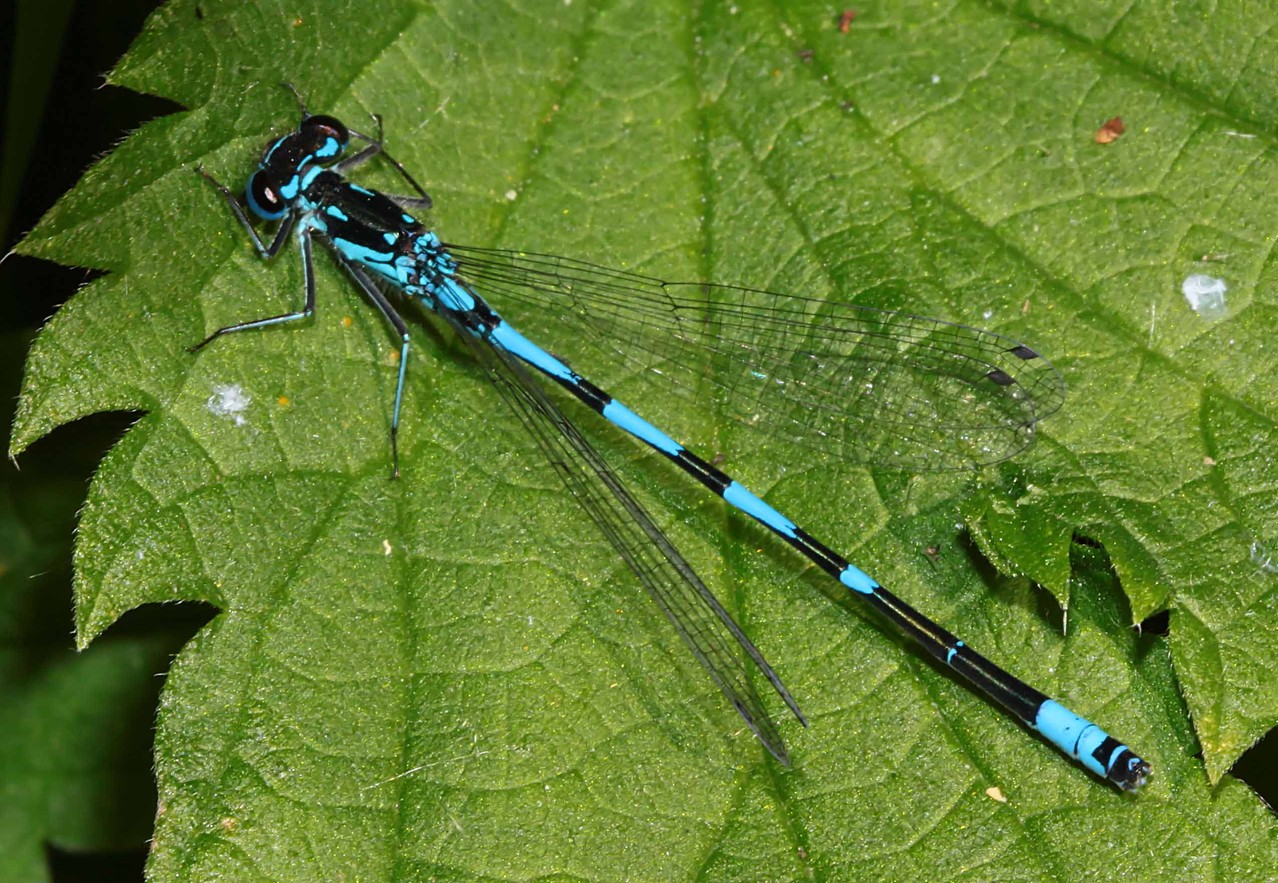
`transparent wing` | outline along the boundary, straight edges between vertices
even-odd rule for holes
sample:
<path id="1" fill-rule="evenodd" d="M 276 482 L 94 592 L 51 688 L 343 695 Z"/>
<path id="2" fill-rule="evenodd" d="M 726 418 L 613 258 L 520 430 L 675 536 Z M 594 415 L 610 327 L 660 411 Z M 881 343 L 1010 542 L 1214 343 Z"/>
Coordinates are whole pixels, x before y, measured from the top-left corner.
<path id="1" fill-rule="evenodd" d="M 740 650 L 746 654 L 801 722 L 807 724 L 795 701 L 766 660 L 592 446 L 554 404 L 524 366 L 509 355 L 474 337 L 454 314 L 440 311 L 488 374 L 510 409 L 518 416 L 567 487 L 634 573 L 716 684 L 773 756 L 786 765 L 790 765 L 784 743 L 753 685 Z"/>
<path id="2" fill-rule="evenodd" d="M 580 329 L 591 343 L 676 395 L 704 404 L 707 389 L 715 409 L 762 432 L 849 460 L 918 471 L 965 469 L 1000 462 L 1033 443 L 1036 424 L 1062 406 L 1066 387 L 1058 371 L 1032 348 L 996 333 L 909 314 L 748 289 L 699 283 L 672 283 L 550 255 L 449 245 L 463 276 L 500 311 L 523 327 Z M 545 339 L 542 344 L 558 351 L 576 341 Z"/>

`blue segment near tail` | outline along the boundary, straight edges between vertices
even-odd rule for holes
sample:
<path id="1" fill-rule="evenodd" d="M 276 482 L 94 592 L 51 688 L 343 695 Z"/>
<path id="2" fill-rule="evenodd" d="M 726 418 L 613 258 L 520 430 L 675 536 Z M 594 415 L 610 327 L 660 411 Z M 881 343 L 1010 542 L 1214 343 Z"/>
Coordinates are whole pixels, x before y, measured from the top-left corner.
<path id="1" fill-rule="evenodd" d="M 1109 777 L 1113 770 L 1125 775 L 1131 772 L 1132 764 L 1140 762 L 1126 745 L 1120 744 L 1094 723 L 1083 718 L 1052 699 L 1042 702 L 1033 724 L 1045 737 L 1068 755 L 1078 760 L 1097 775 Z"/>
<path id="2" fill-rule="evenodd" d="M 782 536 L 791 537 L 795 535 L 796 525 L 738 482 L 734 481 L 722 493 L 723 498 L 730 504 L 759 521 Z"/>
<path id="3" fill-rule="evenodd" d="M 557 380 L 571 382 L 575 381 L 575 375 L 567 366 L 527 339 L 520 333 L 503 321 L 499 321 L 489 329 L 488 338 L 492 343 L 502 348 L 546 374 Z"/>
<path id="4" fill-rule="evenodd" d="M 848 564 L 839 575 L 839 581 L 855 592 L 865 595 L 872 595 L 879 586 L 877 582 L 857 567 Z"/>
<path id="5" fill-rule="evenodd" d="M 601 411 L 602 416 L 629 433 L 644 441 L 663 453 L 673 457 L 682 450 L 682 446 L 648 422 L 640 417 L 624 405 L 612 399 Z"/>
<path id="6" fill-rule="evenodd" d="M 760 676 L 803 724 L 807 722 L 778 675 L 624 484 L 548 394 L 555 387 L 652 448 L 730 505 L 766 527 L 972 686 L 1089 770 L 1127 791 L 1140 788 L 1151 766 L 1095 725 L 1006 672 L 902 600 L 786 515 L 517 330 L 485 298 L 504 297 L 621 341 L 643 333 L 647 346 L 616 351 L 643 372 L 689 371 L 689 386 L 706 384 L 723 409 L 757 431 L 820 446 L 845 438 L 879 465 L 950 469 L 982 465 L 1010 457 L 1032 444 L 1037 424 L 1064 401 L 1064 385 L 1058 372 L 1032 348 L 995 333 L 916 316 L 724 286 L 672 283 L 555 256 L 445 245 L 404 207 L 430 205 L 430 198 L 404 167 L 385 153 L 380 136 L 362 134 L 331 117 L 303 110 L 298 129 L 270 142 L 245 189 L 250 213 L 278 226 L 270 243 L 262 242 L 233 193 L 210 177 L 262 258 L 274 258 L 291 235 L 299 243 L 306 300 L 301 310 L 219 328 L 192 349 L 197 351 L 223 335 L 313 316 L 316 301 L 311 241 L 320 240 L 398 335 L 401 355 L 390 423 L 392 475 L 399 476 L 398 433 L 411 337 L 391 298 L 405 298 L 434 313 L 462 339 L 564 482 L 719 688 L 773 756 L 788 765 L 787 748 L 753 684 Z M 391 196 L 349 182 L 345 172 L 376 156 L 390 164 L 418 195 Z M 821 313 L 823 324 L 803 329 L 801 354 L 758 343 L 793 339 L 799 318 Z M 644 360 L 659 348 L 672 355 L 658 367 Z M 713 362 L 720 370 L 704 373 L 698 366 Z M 348 155 L 352 139 L 365 146 Z"/>

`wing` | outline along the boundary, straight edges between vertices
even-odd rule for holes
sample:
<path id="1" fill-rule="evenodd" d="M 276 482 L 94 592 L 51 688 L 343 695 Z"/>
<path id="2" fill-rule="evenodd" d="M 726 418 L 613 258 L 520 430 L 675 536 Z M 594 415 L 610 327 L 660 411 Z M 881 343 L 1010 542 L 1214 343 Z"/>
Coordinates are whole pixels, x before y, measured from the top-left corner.
<path id="1" fill-rule="evenodd" d="M 1027 448 L 1034 441 L 1036 424 L 1062 406 L 1066 387 L 1058 371 L 1032 348 L 996 333 L 925 317 L 756 290 L 697 283 L 671 283 L 556 256 L 448 244 L 463 277 L 518 325 L 540 328 L 560 325 L 566 339 L 542 341 L 556 350 L 576 344 L 571 331 L 580 330 L 593 344 L 671 393 L 704 405 L 704 390 L 709 389 L 712 407 L 758 431 L 849 460 L 918 471 L 966 469 L 1002 461 Z"/>
<path id="2" fill-rule="evenodd" d="M 757 649 L 608 465 L 545 393 L 526 368 L 513 357 L 469 333 L 454 314 L 439 312 L 487 372 L 510 409 L 518 416 L 567 487 L 634 573 L 716 684 L 773 756 L 786 765 L 790 765 L 785 746 L 753 685 L 741 655 L 742 649 L 805 727 L 806 722 L 794 699 Z"/>

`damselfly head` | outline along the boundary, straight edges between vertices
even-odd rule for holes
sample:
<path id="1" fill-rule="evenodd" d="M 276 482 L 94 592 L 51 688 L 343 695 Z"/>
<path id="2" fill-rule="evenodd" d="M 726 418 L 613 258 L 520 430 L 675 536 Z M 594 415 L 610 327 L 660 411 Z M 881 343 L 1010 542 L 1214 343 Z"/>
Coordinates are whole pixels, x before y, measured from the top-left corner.
<path id="1" fill-rule="evenodd" d="M 277 186 L 273 183 L 272 176 L 265 166 L 254 172 L 250 177 L 245 190 L 246 202 L 253 213 L 264 220 L 281 220 L 288 211 L 287 202 L 281 195 Z"/>
<path id="2" fill-rule="evenodd" d="M 322 163 L 336 159 L 344 150 L 350 139 L 350 133 L 346 125 L 334 117 L 325 115 L 309 115 L 303 119 L 297 132 L 292 136 L 313 146 L 310 155 L 314 160 Z"/>
<path id="3" fill-rule="evenodd" d="M 293 94 L 301 114 L 301 121 L 296 132 L 277 141 L 269 147 L 263 159 L 263 166 L 274 149 L 286 141 L 304 147 L 308 145 L 313 149 L 305 152 L 311 158 L 321 162 L 333 159 L 340 155 L 349 141 L 350 133 L 345 124 L 330 115 L 312 114 L 307 110 L 306 103 L 298 89 L 291 82 L 284 82 L 280 84 Z"/>
<path id="4" fill-rule="evenodd" d="M 279 221 L 287 214 L 290 201 L 296 198 L 304 186 L 303 177 L 308 168 L 328 165 L 337 161 L 345 150 L 350 139 L 350 131 L 344 123 L 332 116 L 305 114 L 296 130 L 271 142 L 264 152 L 258 168 L 249 179 L 246 189 L 247 202 L 253 213 L 264 220 Z"/>

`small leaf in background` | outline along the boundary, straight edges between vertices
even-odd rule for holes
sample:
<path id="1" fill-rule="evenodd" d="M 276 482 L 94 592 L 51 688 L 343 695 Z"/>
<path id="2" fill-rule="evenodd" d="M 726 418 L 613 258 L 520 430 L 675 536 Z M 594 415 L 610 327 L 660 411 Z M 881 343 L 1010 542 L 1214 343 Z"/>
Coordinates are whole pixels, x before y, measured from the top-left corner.
<path id="1" fill-rule="evenodd" d="M 156 699 L 170 658 L 190 636 L 194 628 L 170 621 L 150 628 L 138 614 L 86 652 L 77 654 L 69 643 L 71 541 L 78 506 L 83 502 L 84 480 L 101 451 L 121 431 L 117 420 L 88 420 L 72 442 L 38 445 L 24 461 L 21 472 L 8 462 L 0 464 L 0 721 L 0 880 L 46 880 L 46 851 L 114 853 L 137 848 L 148 836 L 155 803 L 150 743 Z M 0 401 L 14 403 L 22 353 L 31 343 L 24 334 L 0 335 L 0 376 L 13 382 Z"/>

